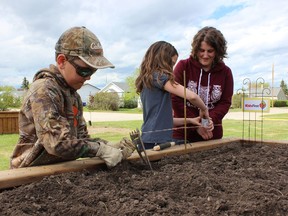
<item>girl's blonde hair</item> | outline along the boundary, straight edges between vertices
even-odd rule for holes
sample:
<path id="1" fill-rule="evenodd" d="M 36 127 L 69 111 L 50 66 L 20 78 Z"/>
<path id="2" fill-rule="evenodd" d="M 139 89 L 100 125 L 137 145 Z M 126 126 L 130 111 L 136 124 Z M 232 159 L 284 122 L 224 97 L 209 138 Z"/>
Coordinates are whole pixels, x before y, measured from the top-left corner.
<path id="1" fill-rule="evenodd" d="M 168 75 L 170 81 L 174 84 L 176 82 L 174 81 L 173 66 L 174 64 L 172 60 L 172 57 L 176 55 L 178 56 L 178 53 L 174 46 L 167 42 L 163 41 L 160 41 L 153 43 L 148 49 L 142 61 L 140 68 L 140 73 L 135 82 L 136 88 L 136 93 L 140 93 L 144 87 L 152 89 L 153 78 L 153 74 L 154 72 L 158 72 L 159 73 L 158 77 L 162 75 L 164 73 Z"/>

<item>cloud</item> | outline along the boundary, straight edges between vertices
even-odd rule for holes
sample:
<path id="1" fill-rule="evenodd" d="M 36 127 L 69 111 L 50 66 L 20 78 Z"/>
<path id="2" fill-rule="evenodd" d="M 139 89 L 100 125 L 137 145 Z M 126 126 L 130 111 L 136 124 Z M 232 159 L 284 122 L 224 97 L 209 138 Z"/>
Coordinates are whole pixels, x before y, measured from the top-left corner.
<path id="1" fill-rule="evenodd" d="M 103 87 L 107 82 L 116 81 L 123 81 L 135 71 L 139 66 L 148 47 L 157 40 L 165 40 L 172 43 L 178 50 L 180 59 L 189 57 L 191 49 L 191 42 L 195 33 L 204 26 L 213 26 L 221 30 L 228 42 L 228 53 L 229 57 L 225 62 L 233 71 L 235 83 L 235 90 L 241 88 L 243 79 L 248 78 L 255 82 L 258 77 L 263 77 L 266 81 L 271 83 L 272 79 L 271 73 L 273 63 L 275 74 L 275 85 L 279 86 L 282 79 L 287 83 L 288 78 L 287 44 L 285 40 L 288 36 L 288 6 L 286 2 L 280 0 L 276 3 L 271 1 L 251 0 L 238 0 L 192 1 L 152 0 L 139 1 L 125 0 L 120 1 L 112 0 L 88 0 L 84 1 L 76 0 L 60 0 L 56 1 L 36 0 L 25 0 L 25 3 L 7 0 L 0 0 L 1 28 L 0 43 L 1 49 L 0 55 L 0 85 L 20 86 L 25 76 L 31 82 L 34 75 L 40 68 L 47 67 L 54 62 L 54 47 L 57 40 L 63 31 L 73 26 L 85 26 L 95 33 L 100 40 L 104 49 L 104 54 L 117 68 L 100 70 L 87 82 L 98 87 Z"/>

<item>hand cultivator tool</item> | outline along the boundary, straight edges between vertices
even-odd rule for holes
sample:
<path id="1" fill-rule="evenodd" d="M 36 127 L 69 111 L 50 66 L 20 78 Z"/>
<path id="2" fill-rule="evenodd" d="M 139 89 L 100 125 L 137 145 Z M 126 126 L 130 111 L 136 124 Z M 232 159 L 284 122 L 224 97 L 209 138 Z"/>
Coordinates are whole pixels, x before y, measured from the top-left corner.
<path id="1" fill-rule="evenodd" d="M 136 150 L 138 153 L 140 157 L 144 163 L 144 164 L 149 165 L 150 169 L 153 170 L 149 159 L 146 152 L 145 147 L 141 138 L 140 132 L 137 127 L 137 129 L 134 131 L 130 132 L 130 137 L 136 148 Z M 142 152 L 144 152 L 144 156 L 143 157 Z"/>

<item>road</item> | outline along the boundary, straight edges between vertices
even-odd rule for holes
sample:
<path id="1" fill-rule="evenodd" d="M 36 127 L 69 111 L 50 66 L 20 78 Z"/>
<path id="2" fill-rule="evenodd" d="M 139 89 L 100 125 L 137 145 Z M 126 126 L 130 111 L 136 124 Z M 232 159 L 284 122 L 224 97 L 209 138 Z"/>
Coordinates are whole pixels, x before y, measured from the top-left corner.
<path id="1" fill-rule="evenodd" d="M 246 120 L 250 119 L 251 120 L 258 120 L 262 116 L 262 112 L 244 112 L 228 112 L 224 119 L 241 120 L 245 119 Z M 287 117 L 288 115 L 288 108 L 270 108 L 270 111 L 268 112 L 263 112 L 263 116 L 267 115 L 276 114 L 287 113 Z"/>
<path id="2" fill-rule="evenodd" d="M 87 122 L 88 121 L 96 122 L 111 121 L 121 121 L 138 120 L 142 120 L 142 114 L 131 114 L 127 113 L 111 112 L 84 112 L 84 116 Z M 245 112 L 243 117 L 243 112 L 228 112 L 224 119 L 228 119 L 241 120 L 244 118 L 245 120 L 249 118 L 253 120 L 256 119 L 254 118 L 259 119 L 262 114 L 262 113 L 250 113 Z M 287 113 L 288 116 L 288 108 L 271 108 L 269 113 L 263 113 L 264 117 L 266 115 L 272 114 Z"/>
<path id="3" fill-rule="evenodd" d="M 143 119 L 143 115 L 141 114 L 131 114 L 127 113 L 111 112 L 84 112 L 84 117 L 86 121 L 98 122 L 109 121 L 122 121 L 137 120 L 141 120 Z"/>

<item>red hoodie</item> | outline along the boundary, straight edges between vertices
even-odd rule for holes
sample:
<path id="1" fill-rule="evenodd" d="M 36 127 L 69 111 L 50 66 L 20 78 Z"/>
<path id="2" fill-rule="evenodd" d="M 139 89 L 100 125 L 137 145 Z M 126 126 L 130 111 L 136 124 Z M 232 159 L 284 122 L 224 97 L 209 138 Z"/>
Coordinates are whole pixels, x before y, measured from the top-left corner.
<path id="1" fill-rule="evenodd" d="M 213 137 L 212 139 L 219 139 L 223 137 L 222 119 L 227 113 L 231 105 L 231 101 L 233 93 L 233 76 L 230 68 L 221 62 L 212 67 L 210 71 L 206 72 L 203 70 L 200 63 L 191 57 L 187 59 L 179 61 L 174 70 L 175 80 L 176 81 L 199 95 L 209 109 L 209 114 L 214 124 Z M 184 102 L 183 98 L 173 95 L 172 96 L 172 102 L 174 114 L 174 117 L 184 117 Z M 186 118 L 199 116 L 198 108 L 187 101 Z M 190 128 L 191 129 L 187 129 L 187 138 L 190 142 L 203 140 L 201 136 L 195 130 Z M 173 138 L 184 139 L 184 129 L 174 130 Z M 186 74 L 186 82 L 184 85 L 184 71 Z"/>

